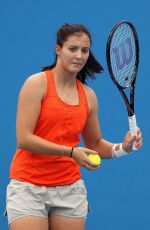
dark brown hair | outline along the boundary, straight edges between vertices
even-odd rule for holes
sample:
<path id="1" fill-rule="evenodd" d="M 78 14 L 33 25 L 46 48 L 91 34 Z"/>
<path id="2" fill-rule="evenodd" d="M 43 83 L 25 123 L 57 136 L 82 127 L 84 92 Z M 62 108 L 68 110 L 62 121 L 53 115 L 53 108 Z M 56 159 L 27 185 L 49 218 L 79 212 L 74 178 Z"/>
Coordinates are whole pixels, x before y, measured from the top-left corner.
<path id="1" fill-rule="evenodd" d="M 57 32 L 56 44 L 60 46 L 61 47 L 63 47 L 64 42 L 67 41 L 68 37 L 76 33 L 84 33 L 89 37 L 91 45 L 92 43 L 92 41 L 90 33 L 86 27 L 84 25 L 80 24 L 69 24 L 65 23 L 65 24 L 60 27 L 60 28 Z M 78 79 L 84 84 L 86 84 L 86 79 L 90 78 L 91 79 L 95 79 L 95 73 L 100 73 L 103 71 L 103 67 L 101 65 L 96 59 L 92 53 L 91 49 L 89 52 L 89 57 L 85 65 L 81 71 L 77 74 L 77 79 Z M 50 70 L 51 69 L 55 67 L 57 62 L 57 53 L 53 64 L 49 66 L 43 67 L 42 71 Z"/>

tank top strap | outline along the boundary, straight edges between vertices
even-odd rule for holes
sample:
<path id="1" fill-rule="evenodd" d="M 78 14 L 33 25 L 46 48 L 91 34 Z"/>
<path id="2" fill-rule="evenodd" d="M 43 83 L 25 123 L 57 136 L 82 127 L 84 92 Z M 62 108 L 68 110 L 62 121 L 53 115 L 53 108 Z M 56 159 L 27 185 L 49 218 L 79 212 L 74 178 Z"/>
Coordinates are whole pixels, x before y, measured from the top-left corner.
<path id="1" fill-rule="evenodd" d="M 47 81 L 47 87 L 46 96 L 56 96 L 55 85 L 54 84 L 54 80 L 53 71 L 52 70 L 49 70 L 45 71 L 45 73 Z"/>
<path id="2" fill-rule="evenodd" d="M 77 84 L 80 100 L 80 104 L 84 104 L 86 107 L 89 113 L 89 107 L 86 94 L 84 88 L 83 84 L 77 79 Z"/>

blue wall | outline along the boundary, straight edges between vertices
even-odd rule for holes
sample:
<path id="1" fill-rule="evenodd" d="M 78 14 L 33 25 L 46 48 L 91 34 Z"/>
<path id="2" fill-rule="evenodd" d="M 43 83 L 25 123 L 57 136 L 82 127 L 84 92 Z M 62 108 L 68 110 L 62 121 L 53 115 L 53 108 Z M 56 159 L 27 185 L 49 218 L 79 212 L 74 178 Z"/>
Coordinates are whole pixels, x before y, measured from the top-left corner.
<path id="1" fill-rule="evenodd" d="M 107 69 L 105 55 L 105 50 L 107 37 L 112 26 L 121 19 L 128 19 L 136 26 L 140 42 L 140 64 L 136 88 L 136 112 L 138 124 L 143 132 L 143 146 L 141 150 L 127 157 L 113 160 L 103 160 L 101 169 L 95 172 L 90 172 L 82 169 L 83 176 L 88 190 L 91 212 L 87 220 L 87 230 L 142 230 L 149 229 L 150 223 L 150 185 L 149 168 L 150 155 L 148 147 L 150 125 L 149 118 L 149 93 L 148 86 L 150 82 L 148 67 L 149 53 L 148 40 L 150 36 L 149 23 L 150 17 L 148 0 L 125 0 L 127 1 L 113 0 L 102 1 L 98 0 L 78 0 L 74 1 L 68 0 L 61 1 L 47 0 L 6 0 L 0 3 L 0 64 L 1 68 L 0 95 L 1 100 L 0 109 L 0 198 L 0 230 L 7 230 L 7 220 L 2 216 L 5 205 L 5 192 L 8 181 L 10 163 L 16 146 L 15 129 L 15 125 L 17 101 L 19 91 L 22 84 L 27 77 L 32 74 L 40 71 L 42 67 L 52 62 L 54 56 L 55 34 L 59 26 L 66 22 L 73 23 L 81 23 L 86 25 L 90 30 L 93 37 L 93 51 L 95 55 L 101 62 L 105 69 L 103 74 L 97 76 L 97 80 L 93 82 L 89 81 L 89 85 L 96 91 L 99 102 L 99 118 L 102 131 L 103 137 L 113 142 L 121 142 L 128 127 L 127 112 L 121 97 L 111 81 Z"/>

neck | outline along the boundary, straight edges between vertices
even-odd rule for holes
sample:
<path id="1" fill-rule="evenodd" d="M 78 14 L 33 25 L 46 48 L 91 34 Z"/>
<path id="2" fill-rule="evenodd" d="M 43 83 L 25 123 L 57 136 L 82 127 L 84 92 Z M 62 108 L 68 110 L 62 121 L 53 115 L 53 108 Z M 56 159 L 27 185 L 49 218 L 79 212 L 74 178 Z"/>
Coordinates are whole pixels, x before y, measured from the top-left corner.
<path id="1" fill-rule="evenodd" d="M 76 85 L 76 73 L 72 73 L 67 71 L 63 68 L 60 66 L 56 65 L 56 66 L 53 71 L 54 73 L 54 75 L 55 81 L 63 86 L 69 88 L 75 85 Z"/>

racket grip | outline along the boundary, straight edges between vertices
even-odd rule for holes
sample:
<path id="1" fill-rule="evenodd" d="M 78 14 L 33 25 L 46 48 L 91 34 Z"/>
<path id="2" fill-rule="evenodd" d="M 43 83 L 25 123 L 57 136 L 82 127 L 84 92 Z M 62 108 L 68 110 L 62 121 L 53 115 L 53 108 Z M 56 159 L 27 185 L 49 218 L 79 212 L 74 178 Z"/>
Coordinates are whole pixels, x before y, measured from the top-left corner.
<path id="1" fill-rule="evenodd" d="M 131 136 L 136 136 L 137 134 L 137 126 L 135 113 L 133 116 L 129 116 L 128 118 L 129 122 L 129 126 L 131 134 Z M 132 150 L 137 150 L 136 146 L 135 148 L 136 141 L 133 142 Z"/>

